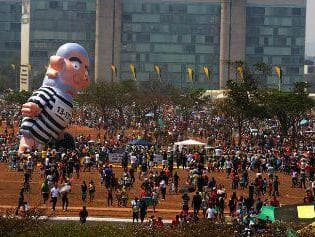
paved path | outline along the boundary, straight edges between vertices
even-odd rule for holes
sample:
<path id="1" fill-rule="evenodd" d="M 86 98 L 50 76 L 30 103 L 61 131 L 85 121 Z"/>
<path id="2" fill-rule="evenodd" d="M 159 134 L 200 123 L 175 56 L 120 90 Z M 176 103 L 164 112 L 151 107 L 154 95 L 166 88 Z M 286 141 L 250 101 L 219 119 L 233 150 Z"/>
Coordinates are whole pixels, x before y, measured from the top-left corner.
<path id="1" fill-rule="evenodd" d="M 95 217 L 88 217 L 87 220 L 89 222 L 114 222 L 132 223 L 132 219 L 122 218 L 113 218 Z M 41 219 L 47 219 L 54 221 L 78 221 L 80 220 L 79 217 L 44 217 L 44 215 Z M 168 224 L 172 223 L 172 220 L 163 220 L 163 222 Z M 145 222 L 147 222 L 146 220 Z"/>
<path id="2" fill-rule="evenodd" d="M 126 208 L 112 207 L 114 208 L 107 207 L 101 208 L 103 207 L 87 207 L 88 211 L 90 210 L 93 211 L 108 211 L 117 212 L 115 211 L 122 212 L 131 212 L 131 208 Z M 181 211 L 182 210 L 168 209 L 155 209 L 156 212 L 161 213 L 180 213 Z M 0 205 L 0 209 L 5 209 L 16 208 L 16 206 L 4 205 Z M 69 205 L 68 210 L 73 210 L 75 211 L 83 209 L 81 208 L 83 207 L 70 206 Z M 42 208 L 46 208 L 50 209 L 51 206 L 50 205 L 46 206 L 42 205 L 41 206 L 37 206 L 35 207 Z M 57 210 L 62 210 L 62 207 L 56 207 Z M 153 209 L 148 209 L 148 211 L 153 212 Z M 36 206 L 30 206 L 32 208 Z"/>

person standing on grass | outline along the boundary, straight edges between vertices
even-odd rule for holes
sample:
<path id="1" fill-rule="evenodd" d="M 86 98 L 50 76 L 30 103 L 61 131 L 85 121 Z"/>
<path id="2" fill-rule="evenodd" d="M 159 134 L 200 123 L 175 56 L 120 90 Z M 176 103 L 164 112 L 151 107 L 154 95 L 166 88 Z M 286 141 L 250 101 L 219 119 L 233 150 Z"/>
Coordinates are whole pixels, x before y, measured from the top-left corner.
<path id="1" fill-rule="evenodd" d="M 96 189 L 95 186 L 94 182 L 92 179 L 89 184 L 89 188 L 88 186 L 89 192 L 89 198 L 90 202 L 93 202 L 95 194 Z"/>
<path id="2" fill-rule="evenodd" d="M 81 224 L 82 224 L 86 223 L 86 220 L 88 216 L 88 212 L 86 208 L 86 206 L 83 206 L 79 213 L 80 220 Z"/>
<path id="3" fill-rule="evenodd" d="M 132 210 L 133 214 L 133 224 L 135 220 L 138 222 L 139 216 L 139 202 L 137 197 L 135 197 L 135 199 L 131 201 Z"/>
<path id="4" fill-rule="evenodd" d="M 83 183 L 81 185 L 81 192 L 82 202 L 85 203 L 86 202 L 87 192 L 88 187 L 87 186 L 85 181 L 83 181 Z"/>
<path id="5" fill-rule="evenodd" d="M 51 196 L 52 207 L 52 211 L 55 211 L 57 201 L 58 197 L 60 194 L 60 190 L 57 185 L 57 183 L 55 183 L 53 188 L 52 188 L 50 192 Z"/>

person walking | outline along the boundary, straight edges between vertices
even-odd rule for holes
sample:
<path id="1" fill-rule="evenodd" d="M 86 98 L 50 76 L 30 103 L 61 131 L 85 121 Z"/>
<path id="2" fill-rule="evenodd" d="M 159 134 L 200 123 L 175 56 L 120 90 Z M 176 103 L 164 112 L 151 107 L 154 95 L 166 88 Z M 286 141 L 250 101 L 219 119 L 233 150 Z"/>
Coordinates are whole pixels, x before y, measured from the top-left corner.
<path id="1" fill-rule="evenodd" d="M 92 202 L 93 202 L 95 194 L 96 189 L 95 186 L 94 182 L 92 179 L 89 184 L 89 188 L 88 186 L 89 192 L 89 201 Z"/>
<path id="2" fill-rule="evenodd" d="M 52 211 L 55 211 L 57 201 L 58 197 L 59 195 L 60 197 L 60 190 L 57 185 L 57 183 L 55 183 L 53 188 L 52 188 L 50 192 L 52 205 Z"/>
<path id="3" fill-rule="evenodd" d="M 139 203 L 140 217 L 141 222 L 142 224 L 146 216 L 147 212 L 147 206 L 146 202 L 144 198 L 141 198 Z"/>
<path id="4" fill-rule="evenodd" d="M 87 192 L 88 187 L 87 186 L 85 181 L 83 181 L 83 183 L 81 185 L 81 194 L 82 202 L 85 203 L 86 202 Z"/>
<path id="5" fill-rule="evenodd" d="M 113 189 L 109 188 L 107 190 L 107 202 L 108 206 L 112 206 L 113 204 L 113 195 L 112 190 Z"/>
<path id="6" fill-rule="evenodd" d="M 184 193 L 182 196 L 182 209 L 184 213 L 188 213 L 189 207 L 188 203 L 190 199 L 187 193 Z"/>
<path id="7" fill-rule="evenodd" d="M 193 195 L 192 203 L 192 207 L 194 211 L 194 216 L 198 216 L 200 208 L 201 208 L 202 198 L 199 193 L 198 190 L 194 196 Z"/>
<path id="8" fill-rule="evenodd" d="M 22 187 L 19 193 L 18 201 L 18 205 L 16 210 L 15 215 L 18 215 L 20 207 L 24 205 L 24 187 Z"/>
<path id="9" fill-rule="evenodd" d="M 137 197 L 135 197 L 135 199 L 131 201 L 132 210 L 133 214 L 133 224 L 135 220 L 138 222 L 139 216 L 139 202 Z"/>
<path id="10" fill-rule="evenodd" d="M 86 208 L 86 206 L 83 206 L 79 213 L 80 220 L 81 224 L 87 223 L 86 222 L 88 216 L 88 212 Z"/>
<path id="11" fill-rule="evenodd" d="M 41 191 L 43 199 L 43 203 L 46 205 L 46 203 L 49 197 L 49 187 L 47 179 L 45 179 L 41 186 Z"/>

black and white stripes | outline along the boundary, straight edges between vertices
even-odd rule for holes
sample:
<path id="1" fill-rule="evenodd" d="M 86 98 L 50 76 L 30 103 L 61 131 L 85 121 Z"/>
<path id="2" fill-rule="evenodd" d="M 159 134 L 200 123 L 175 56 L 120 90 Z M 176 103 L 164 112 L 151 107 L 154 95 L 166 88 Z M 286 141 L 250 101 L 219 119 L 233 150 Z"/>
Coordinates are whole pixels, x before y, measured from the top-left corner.
<path id="1" fill-rule="evenodd" d="M 71 118 L 73 105 L 63 97 L 55 90 L 51 87 L 42 87 L 33 93 L 28 102 L 32 102 L 37 104 L 42 110 L 38 116 L 34 118 L 24 117 L 20 129 L 20 133 L 25 136 L 31 136 L 37 141 L 44 144 L 48 142 L 53 139 L 58 139 L 58 138 L 62 131 L 66 128 L 69 123 Z"/>

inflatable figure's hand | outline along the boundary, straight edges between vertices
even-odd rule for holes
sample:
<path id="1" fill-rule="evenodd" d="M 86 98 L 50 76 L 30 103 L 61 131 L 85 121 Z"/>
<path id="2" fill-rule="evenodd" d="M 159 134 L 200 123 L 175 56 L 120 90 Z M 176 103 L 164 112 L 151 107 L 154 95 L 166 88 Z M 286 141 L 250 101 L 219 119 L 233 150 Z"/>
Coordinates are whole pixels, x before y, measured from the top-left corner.
<path id="1" fill-rule="evenodd" d="M 23 103 L 21 111 L 23 116 L 26 117 L 34 118 L 34 117 L 38 116 L 38 115 L 42 110 L 36 103 L 30 102 L 28 102 L 24 104 Z"/>

